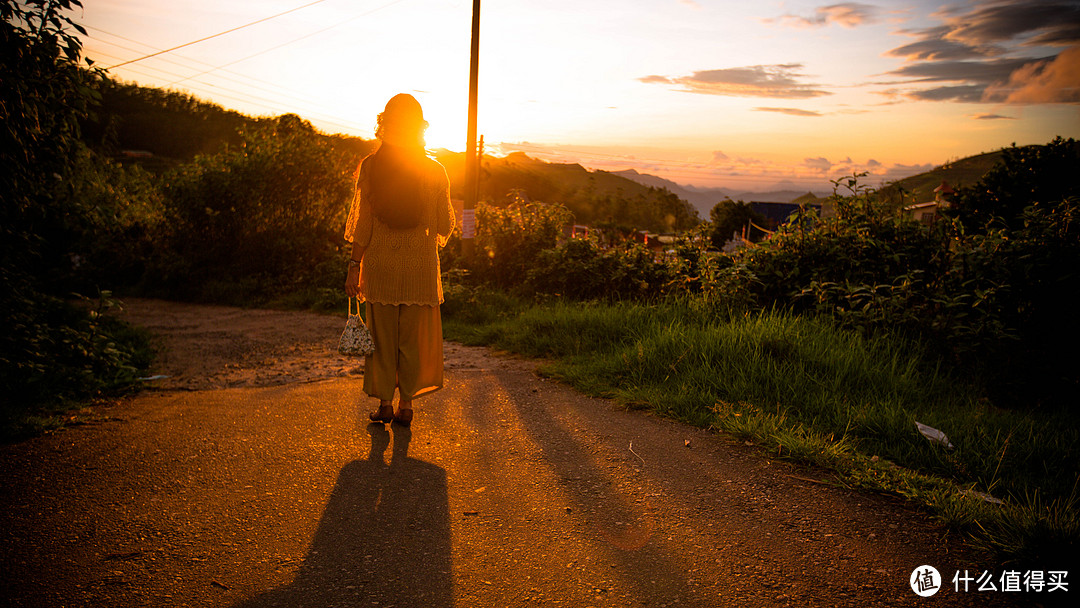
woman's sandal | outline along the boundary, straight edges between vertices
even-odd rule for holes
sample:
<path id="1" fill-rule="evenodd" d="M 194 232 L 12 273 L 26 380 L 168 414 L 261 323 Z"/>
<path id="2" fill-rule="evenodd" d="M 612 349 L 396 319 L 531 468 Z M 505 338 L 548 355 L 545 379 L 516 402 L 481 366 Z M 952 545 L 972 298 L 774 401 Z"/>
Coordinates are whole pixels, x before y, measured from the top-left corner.
<path id="1" fill-rule="evenodd" d="M 413 409 L 403 409 L 399 408 L 397 412 L 393 416 L 393 421 L 405 427 L 410 427 L 413 417 Z"/>
<path id="2" fill-rule="evenodd" d="M 383 405 L 381 403 L 377 411 L 369 413 L 369 417 L 372 422 L 378 422 L 389 423 L 395 420 L 394 409 L 392 404 Z"/>

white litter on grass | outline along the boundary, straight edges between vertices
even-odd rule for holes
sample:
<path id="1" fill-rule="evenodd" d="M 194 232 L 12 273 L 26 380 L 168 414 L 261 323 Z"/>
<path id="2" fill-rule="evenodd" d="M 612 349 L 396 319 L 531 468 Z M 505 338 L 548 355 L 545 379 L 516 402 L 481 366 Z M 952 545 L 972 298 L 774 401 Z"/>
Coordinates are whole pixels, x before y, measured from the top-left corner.
<path id="1" fill-rule="evenodd" d="M 983 501 L 994 504 L 1004 504 L 1003 501 L 989 494 L 969 489 L 958 492 L 962 495 L 983 500 Z"/>
<path id="2" fill-rule="evenodd" d="M 953 449 L 954 447 L 945 434 L 939 430 L 915 421 L 915 424 L 919 432 L 926 438 L 931 441 L 942 445 L 949 449 Z"/>

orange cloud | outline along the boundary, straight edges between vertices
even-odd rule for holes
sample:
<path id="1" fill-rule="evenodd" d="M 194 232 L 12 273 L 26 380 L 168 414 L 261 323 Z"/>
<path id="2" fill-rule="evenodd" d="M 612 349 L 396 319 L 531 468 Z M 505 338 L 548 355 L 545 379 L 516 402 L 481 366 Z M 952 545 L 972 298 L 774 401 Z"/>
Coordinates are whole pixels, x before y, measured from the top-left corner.
<path id="1" fill-rule="evenodd" d="M 732 68 L 698 71 L 689 76 L 673 77 L 654 75 L 638 78 L 641 82 L 655 84 L 668 84 L 682 86 L 684 91 L 693 93 L 732 96 L 802 99 L 833 94 L 820 89 L 820 85 L 800 82 L 802 64 L 792 64 L 760 65 Z"/>
<path id="2" fill-rule="evenodd" d="M 1080 103 L 1080 45 L 1065 50 L 1052 60 L 1028 64 L 1012 72 L 1007 83 L 991 85 L 984 93 L 984 100 L 1020 104 L 1043 103 Z"/>
<path id="3" fill-rule="evenodd" d="M 852 28 L 865 24 L 875 22 L 878 10 L 875 6 L 858 3 L 841 3 L 832 5 L 820 7 L 816 9 L 813 16 L 807 17 L 787 14 L 775 19 L 765 19 L 765 23 L 773 23 L 801 28 L 812 27 L 821 27 L 833 24 L 838 24 L 848 28 Z"/>
<path id="4" fill-rule="evenodd" d="M 824 115 L 819 112 L 795 108 L 777 107 L 754 107 L 754 111 L 770 112 L 786 114 L 794 116 L 807 117 L 819 117 Z"/>

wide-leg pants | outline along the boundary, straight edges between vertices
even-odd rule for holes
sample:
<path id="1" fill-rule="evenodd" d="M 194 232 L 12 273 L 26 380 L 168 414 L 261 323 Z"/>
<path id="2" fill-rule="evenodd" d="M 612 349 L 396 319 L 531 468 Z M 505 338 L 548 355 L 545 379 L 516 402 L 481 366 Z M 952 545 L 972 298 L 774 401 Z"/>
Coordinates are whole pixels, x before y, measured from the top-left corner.
<path id="1" fill-rule="evenodd" d="M 392 401 L 396 387 L 401 398 L 408 401 L 443 387 L 443 351 L 440 306 L 382 304 L 366 302 L 367 321 L 376 348 L 373 354 L 365 358 L 363 391 L 370 396 L 387 401 Z"/>

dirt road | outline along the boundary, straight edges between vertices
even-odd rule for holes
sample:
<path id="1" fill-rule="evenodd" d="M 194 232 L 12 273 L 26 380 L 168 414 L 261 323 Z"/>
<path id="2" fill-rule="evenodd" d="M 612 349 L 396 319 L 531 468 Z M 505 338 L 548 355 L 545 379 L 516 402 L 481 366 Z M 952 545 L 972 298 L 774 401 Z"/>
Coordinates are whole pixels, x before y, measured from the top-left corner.
<path id="1" fill-rule="evenodd" d="M 447 388 L 420 401 L 412 429 L 368 424 L 359 363 L 331 352 L 344 319 L 319 315 L 130 301 L 126 317 L 158 332 L 166 349 L 156 388 L 101 411 L 103 420 L 0 449 L 0 595 L 8 606 L 437 607 L 566 606 L 831 606 L 1012 605 L 1015 595 L 953 592 L 951 578 L 956 570 L 983 571 L 989 562 L 897 499 L 848 491 L 829 484 L 827 475 L 772 460 L 744 442 L 623 409 L 611 401 L 588 398 L 535 373 L 536 363 L 447 343 Z M 920 564 L 934 565 L 946 579 L 936 597 L 921 599 L 909 587 L 909 576 Z"/>

